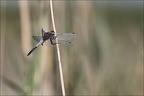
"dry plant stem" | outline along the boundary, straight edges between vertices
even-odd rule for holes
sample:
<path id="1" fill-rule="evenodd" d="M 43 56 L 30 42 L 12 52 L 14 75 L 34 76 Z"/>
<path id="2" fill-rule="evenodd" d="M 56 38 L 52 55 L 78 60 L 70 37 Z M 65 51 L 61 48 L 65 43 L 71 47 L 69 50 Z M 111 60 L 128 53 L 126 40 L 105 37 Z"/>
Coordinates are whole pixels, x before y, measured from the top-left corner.
<path id="1" fill-rule="evenodd" d="M 57 44 L 56 43 L 57 52 L 59 65 L 60 75 L 61 82 L 62 92 L 63 96 L 65 96 L 65 92 L 64 81 L 63 76 L 62 67 L 60 55 L 59 45 Z M 55 33 L 57 32 L 56 29 L 54 20 L 53 9 L 52 0 L 50 0 L 50 4 L 51 14 L 52 22 Z M 56 41 L 57 43 L 57 38 Z"/>
<path id="2" fill-rule="evenodd" d="M 23 0 L 19 1 L 19 5 L 20 9 L 19 12 L 20 10 L 20 17 L 21 23 L 20 21 L 21 25 L 21 39 L 22 43 L 21 41 L 22 46 L 22 50 L 24 54 L 28 54 L 27 53 L 31 47 L 31 30 L 30 32 L 31 26 L 30 21 L 29 6 L 29 2 L 26 0 L 21 1 Z"/>
<path id="3" fill-rule="evenodd" d="M 5 47 L 5 39 L 6 25 L 6 1 L 4 2 L 2 2 L 2 8 L 1 15 L 2 13 L 1 18 L 1 33 L 0 38 L 1 36 L 0 41 L 1 47 L 0 52 L 1 50 L 0 55 L 1 57 L 0 62 L 1 60 L 0 65 L 0 96 L 3 94 L 3 90 L 2 89 L 3 85 L 2 81 L 3 77 L 2 79 L 3 73 L 3 65 L 5 62 L 4 61 L 5 53 L 4 55 Z"/>

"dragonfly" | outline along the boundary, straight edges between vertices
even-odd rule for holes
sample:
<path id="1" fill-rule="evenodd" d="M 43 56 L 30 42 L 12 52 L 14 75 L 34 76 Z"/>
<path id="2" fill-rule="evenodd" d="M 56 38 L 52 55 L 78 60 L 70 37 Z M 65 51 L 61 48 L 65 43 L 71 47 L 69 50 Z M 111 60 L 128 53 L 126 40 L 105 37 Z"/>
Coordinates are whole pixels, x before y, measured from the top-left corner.
<path id="1" fill-rule="evenodd" d="M 26 55 L 28 56 L 37 48 L 41 45 L 43 45 L 45 42 L 45 45 L 49 46 L 49 43 L 54 46 L 57 44 L 64 45 L 69 45 L 67 46 L 71 45 L 71 44 L 70 40 L 74 39 L 76 36 L 76 34 L 74 33 L 56 33 L 52 30 L 53 31 L 45 32 L 42 28 L 41 30 L 42 36 L 33 36 L 33 39 L 38 42 L 35 46 L 36 47 L 33 47 L 29 53 Z M 57 38 L 57 43 L 56 41 Z"/>

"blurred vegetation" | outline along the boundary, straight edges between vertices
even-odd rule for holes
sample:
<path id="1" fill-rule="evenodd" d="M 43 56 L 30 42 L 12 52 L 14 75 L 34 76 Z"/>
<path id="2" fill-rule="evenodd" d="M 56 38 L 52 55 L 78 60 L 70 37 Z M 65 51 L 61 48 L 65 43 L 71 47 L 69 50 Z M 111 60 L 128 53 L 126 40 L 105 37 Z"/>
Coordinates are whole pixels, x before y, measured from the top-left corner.
<path id="1" fill-rule="evenodd" d="M 56 28 L 58 32 L 74 32 L 78 35 L 73 42 L 73 46 L 69 48 L 65 47 L 60 48 L 61 52 L 63 71 L 65 84 L 66 94 L 69 95 L 137 95 L 143 95 L 143 26 L 143 1 L 53 1 Z M 49 1 L 6 1 L 1 0 L 0 4 L 1 14 L 1 70 L 0 68 L 1 76 L 1 95 L 61 95 L 61 88 L 57 56 L 55 47 L 51 47 L 41 46 L 33 52 L 31 56 L 27 57 L 27 53 L 36 45 L 36 42 L 32 39 L 32 35 L 41 35 L 41 27 L 46 31 L 53 30 L 51 21 Z"/>

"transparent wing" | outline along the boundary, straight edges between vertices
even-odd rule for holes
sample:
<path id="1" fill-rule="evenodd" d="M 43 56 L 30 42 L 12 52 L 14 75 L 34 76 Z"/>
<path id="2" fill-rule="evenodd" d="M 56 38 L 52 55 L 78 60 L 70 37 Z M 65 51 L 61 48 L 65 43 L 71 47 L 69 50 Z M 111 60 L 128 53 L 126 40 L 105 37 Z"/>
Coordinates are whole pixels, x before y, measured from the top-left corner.
<path id="1" fill-rule="evenodd" d="M 40 36 L 33 36 L 33 39 L 38 42 L 39 42 L 42 37 Z"/>
<path id="2" fill-rule="evenodd" d="M 72 46 L 72 43 L 67 41 L 59 40 L 58 41 L 59 46 L 65 47 L 69 47 Z M 46 40 L 45 43 L 45 45 L 51 47 L 49 46 L 56 47 L 56 45 L 52 45 L 50 41 L 51 40 Z M 56 40 L 54 38 L 53 43 L 56 43 Z"/>
<path id="3" fill-rule="evenodd" d="M 58 42 L 59 41 L 66 41 L 74 39 L 76 36 L 76 34 L 74 33 L 57 33 Z"/>
<path id="4" fill-rule="evenodd" d="M 65 47 L 71 47 L 72 45 L 72 43 L 67 41 L 60 41 L 59 39 L 58 43 L 60 46 Z"/>

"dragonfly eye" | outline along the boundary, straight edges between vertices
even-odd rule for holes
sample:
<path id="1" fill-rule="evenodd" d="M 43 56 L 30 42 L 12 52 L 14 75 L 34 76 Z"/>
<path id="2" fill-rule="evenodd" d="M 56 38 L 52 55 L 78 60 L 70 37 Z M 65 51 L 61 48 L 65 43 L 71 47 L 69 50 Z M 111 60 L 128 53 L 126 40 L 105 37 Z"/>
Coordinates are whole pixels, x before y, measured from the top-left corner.
<path id="1" fill-rule="evenodd" d="M 51 35 L 54 35 L 56 33 L 54 31 L 50 31 Z"/>

